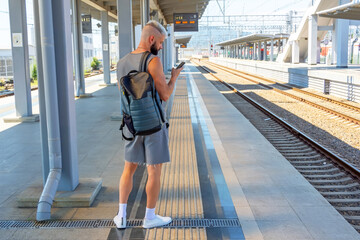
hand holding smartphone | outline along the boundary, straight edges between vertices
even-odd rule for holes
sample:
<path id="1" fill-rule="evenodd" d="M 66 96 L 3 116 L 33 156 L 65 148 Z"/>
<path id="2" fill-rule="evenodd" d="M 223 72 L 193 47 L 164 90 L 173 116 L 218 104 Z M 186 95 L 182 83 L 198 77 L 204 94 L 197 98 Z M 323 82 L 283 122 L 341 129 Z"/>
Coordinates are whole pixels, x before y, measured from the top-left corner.
<path id="1" fill-rule="evenodd" d="M 186 62 L 181 62 L 176 68 L 176 69 L 180 69 L 185 63 Z"/>

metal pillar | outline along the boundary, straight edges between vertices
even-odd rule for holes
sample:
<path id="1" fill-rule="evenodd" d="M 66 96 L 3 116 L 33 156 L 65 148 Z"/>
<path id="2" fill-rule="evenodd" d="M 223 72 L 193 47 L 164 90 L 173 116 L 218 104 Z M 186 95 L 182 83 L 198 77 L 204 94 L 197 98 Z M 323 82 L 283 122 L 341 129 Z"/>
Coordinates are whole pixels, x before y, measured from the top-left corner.
<path id="1" fill-rule="evenodd" d="M 72 0 L 73 26 L 73 43 L 74 53 L 73 58 L 74 56 L 75 76 L 75 82 L 76 90 L 75 95 L 79 97 L 80 95 L 84 95 L 85 93 L 84 69 L 83 46 L 82 30 L 81 7 L 81 0 Z"/>
<path id="2" fill-rule="evenodd" d="M 308 64 L 311 65 L 316 65 L 317 63 L 317 41 L 318 21 L 318 16 L 316 15 L 312 15 L 310 16 L 309 17 L 308 37 Z"/>
<path id="3" fill-rule="evenodd" d="M 118 12 L 117 10 L 118 22 L 117 20 L 118 26 L 118 34 L 119 54 L 119 58 L 121 58 L 132 51 L 133 49 L 133 42 L 132 37 L 133 39 L 132 17 L 132 0 L 117 0 L 117 6 Z"/>
<path id="4" fill-rule="evenodd" d="M 149 0 L 140 0 L 141 19 L 141 23 L 142 29 L 150 19 L 150 13 Z"/>
<path id="5" fill-rule="evenodd" d="M 270 61 L 274 61 L 274 41 L 275 40 L 271 39 L 270 52 Z"/>
<path id="6" fill-rule="evenodd" d="M 110 53 L 109 44 L 109 38 L 108 19 L 108 15 L 107 11 L 101 11 L 101 15 L 102 27 L 101 31 L 102 35 L 102 44 L 103 64 L 103 69 L 104 83 L 106 84 L 110 84 L 111 80 L 110 77 L 110 56 L 109 51 Z"/>
<path id="7" fill-rule="evenodd" d="M 77 186 L 79 182 L 78 169 L 77 138 L 75 104 L 75 100 L 73 96 L 74 91 L 73 78 L 73 67 L 67 63 L 71 62 L 72 51 L 71 46 L 71 23 L 68 14 L 70 11 L 70 1 L 64 0 L 53 1 L 53 16 L 55 56 L 56 66 L 56 74 L 59 115 L 61 140 L 62 170 L 62 177 L 59 184 L 58 191 L 73 191 Z"/>
<path id="8" fill-rule="evenodd" d="M 9 11 L 11 35 L 13 67 L 14 85 L 15 99 L 16 117 L 27 117 L 32 115 L 32 105 L 31 98 L 30 77 L 29 62 L 28 41 L 27 29 L 26 14 L 26 9 L 25 0 L 9 0 Z"/>
<path id="9" fill-rule="evenodd" d="M 298 64 L 300 60 L 299 57 L 299 42 L 298 40 L 294 40 L 292 43 L 292 63 L 294 64 Z"/>

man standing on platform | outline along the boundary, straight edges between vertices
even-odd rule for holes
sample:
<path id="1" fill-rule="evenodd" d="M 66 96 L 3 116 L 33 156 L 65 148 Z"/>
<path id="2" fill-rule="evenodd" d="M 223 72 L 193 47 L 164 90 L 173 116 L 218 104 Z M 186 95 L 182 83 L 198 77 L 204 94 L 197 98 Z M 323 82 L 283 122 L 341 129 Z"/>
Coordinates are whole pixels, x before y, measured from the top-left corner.
<path id="1" fill-rule="evenodd" d="M 170 162 L 170 157 L 168 143 L 168 123 L 162 125 L 161 130 L 149 135 L 135 135 L 134 140 L 130 141 L 125 140 L 125 163 L 124 168 L 119 185 L 119 209 L 118 214 L 113 218 L 117 228 L 126 228 L 126 210 L 128 198 L 133 186 L 133 176 L 138 164 L 147 164 L 148 179 L 146 186 L 147 202 L 145 216 L 143 223 L 143 228 L 151 228 L 161 226 L 168 224 L 173 220 L 169 217 L 164 217 L 155 214 L 155 208 L 158 198 L 160 190 L 160 180 L 162 163 Z M 141 39 L 137 49 L 120 59 L 117 65 L 117 80 L 126 75 L 132 70 L 138 70 L 143 53 L 148 51 L 152 53 L 147 62 L 147 71 L 153 78 L 156 90 L 163 101 L 167 101 L 173 92 L 176 80 L 183 68 L 177 69 L 172 69 L 170 81 L 167 83 L 160 58 L 156 56 L 158 51 L 162 49 L 162 45 L 167 35 L 166 31 L 162 25 L 155 21 L 149 21 L 142 30 Z M 123 131 L 124 135 L 132 136 L 126 126 Z"/>

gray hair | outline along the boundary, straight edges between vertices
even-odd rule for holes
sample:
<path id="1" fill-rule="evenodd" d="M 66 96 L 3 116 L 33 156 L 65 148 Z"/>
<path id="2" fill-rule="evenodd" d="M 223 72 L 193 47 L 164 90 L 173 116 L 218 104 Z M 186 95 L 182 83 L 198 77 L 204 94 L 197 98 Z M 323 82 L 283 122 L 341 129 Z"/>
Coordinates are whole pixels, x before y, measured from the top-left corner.
<path id="1" fill-rule="evenodd" d="M 147 22 L 146 26 L 151 26 L 158 30 L 164 37 L 165 35 L 165 39 L 167 37 L 167 33 L 164 27 L 158 22 L 154 20 L 151 20 Z"/>

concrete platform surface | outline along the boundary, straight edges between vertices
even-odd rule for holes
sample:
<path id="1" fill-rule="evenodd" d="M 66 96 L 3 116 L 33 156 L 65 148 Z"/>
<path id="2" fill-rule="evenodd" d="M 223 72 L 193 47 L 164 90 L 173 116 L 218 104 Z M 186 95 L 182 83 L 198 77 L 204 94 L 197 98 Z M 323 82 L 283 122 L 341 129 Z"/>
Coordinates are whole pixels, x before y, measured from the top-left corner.
<path id="1" fill-rule="evenodd" d="M 228 101 L 193 65 L 187 63 L 186 72 L 181 76 L 191 90 L 190 95 L 179 94 L 179 98 L 196 103 L 185 116 L 176 116 L 174 123 L 182 119 L 191 117 L 192 128 L 194 140 L 204 215 L 208 218 L 235 216 L 239 219 L 245 239 L 253 240 L 264 239 L 288 240 L 297 239 L 301 240 L 314 239 L 324 240 L 339 239 L 353 240 L 360 239 L 359 235 L 342 217 L 283 157 Z M 92 93 L 93 98 L 76 99 L 79 174 L 80 178 L 102 178 L 102 187 L 94 201 L 92 207 L 64 208 L 53 207 L 51 213 L 52 219 L 65 220 L 79 220 L 86 219 L 101 220 L 112 219 L 118 211 L 118 185 L 123 166 L 123 144 L 118 121 L 110 121 L 110 115 L 119 110 L 118 91 L 116 87 L 100 87 L 101 75 L 95 77 L 86 93 Z M 0 125 L 0 140 L 4 150 L 0 154 L 0 220 L 34 220 L 36 216 L 36 208 L 18 208 L 16 200 L 19 194 L 36 182 L 42 179 L 39 123 L 8 123 Z M 79 228 L 62 229 L 58 228 L 0 229 L 0 239 L 144 239 L 143 235 L 150 239 L 145 230 L 138 228 L 129 234 L 128 230 L 122 231 L 110 228 L 83 229 Z M 230 239 L 244 239 L 242 233 L 229 229 L 225 235 L 214 228 L 206 228 L 208 239 Z M 136 191 L 130 194 L 130 198 L 141 200 L 128 206 L 128 214 L 141 219 L 144 215 L 144 208 L 134 208 L 147 199 Z M 139 169 L 134 177 L 134 189 L 141 189 L 144 169 Z M 186 196 L 176 194 L 181 192 L 175 183 L 173 198 L 183 200 Z M 219 168 L 215 168 L 209 159 L 218 159 Z M 169 239 L 176 239 L 171 229 Z M 192 233 L 191 238 L 196 238 L 196 228 Z M 195 117 L 200 121 L 195 123 L 194 112 L 199 114 Z M 224 196 L 229 193 L 229 197 L 224 200 Z M 0 98 L 0 115 L 2 103 Z M 177 161 L 180 166 L 183 161 Z M 203 122 L 207 126 L 200 126 Z M 174 143 L 174 150 L 178 146 Z"/>
<path id="2" fill-rule="evenodd" d="M 307 181 L 255 128 L 208 80 L 216 80 L 209 74 L 201 75 L 195 67 L 187 65 L 192 73 L 187 76 L 193 79 L 202 98 L 200 104 L 212 139 L 233 201 L 246 239 L 285 239 L 306 239 L 339 240 L 360 239 L 360 235 Z"/>

